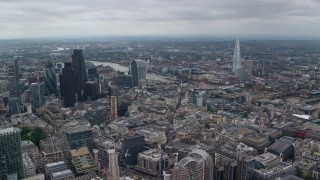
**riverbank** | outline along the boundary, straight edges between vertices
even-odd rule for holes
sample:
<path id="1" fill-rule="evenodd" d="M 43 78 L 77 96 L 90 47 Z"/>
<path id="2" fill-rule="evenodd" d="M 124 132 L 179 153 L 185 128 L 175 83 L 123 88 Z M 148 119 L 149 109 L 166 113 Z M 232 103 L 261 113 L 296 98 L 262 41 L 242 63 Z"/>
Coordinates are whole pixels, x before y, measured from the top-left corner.
<path id="1" fill-rule="evenodd" d="M 120 64 L 111 62 L 93 61 L 87 61 L 92 63 L 96 66 L 102 65 L 103 66 L 109 66 L 113 68 L 116 71 L 125 72 L 123 73 L 128 74 L 129 70 L 129 67 L 124 66 Z M 172 80 L 168 79 L 167 79 L 163 76 L 159 74 L 153 73 L 147 73 L 147 79 L 160 81 L 165 82 L 172 82 Z"/>

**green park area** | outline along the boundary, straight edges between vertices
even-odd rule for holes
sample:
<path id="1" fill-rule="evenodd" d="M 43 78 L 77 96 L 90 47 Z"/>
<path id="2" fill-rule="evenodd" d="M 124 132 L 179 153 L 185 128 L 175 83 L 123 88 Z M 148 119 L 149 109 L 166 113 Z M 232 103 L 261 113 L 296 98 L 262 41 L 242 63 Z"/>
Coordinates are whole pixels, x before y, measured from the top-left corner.
<path id="1" fill-rule="evenodd" d="M 38 128 L 31 129 L 28 127 L 22 127 L 21 130 L 22 128 L 21 135 L 21 140 L 28 140 L 32 141 L 35 145 L 39 147 L 40 140 L 44 139 L 45 138 L 45 134 L 43 130 L 43 129 L 36 127 Z"/>

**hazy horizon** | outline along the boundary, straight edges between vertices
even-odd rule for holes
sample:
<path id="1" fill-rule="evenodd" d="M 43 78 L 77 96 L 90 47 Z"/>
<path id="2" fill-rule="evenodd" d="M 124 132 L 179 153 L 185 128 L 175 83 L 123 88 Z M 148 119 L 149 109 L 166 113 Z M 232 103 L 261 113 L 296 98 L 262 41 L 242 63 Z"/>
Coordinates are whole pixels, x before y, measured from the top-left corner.
<path id="1" fill-rule="evenodd" d="M 86 40 L 91 41 L 89 40 L 95 41 L 102 40 L 197 40 L 202 41 L 200 40 L 225 41 L 233 41 L 239 35 L 241 41 L 249 41 L 253 40 L 262 41 L 266 40 L 275 41 L 280 41 L 284 40 L 284 41 L 288 40 L 289 41 L 294 40 L 301 41 L 308 40 L 320 41 L 320 36 L 294 36 L 272 35 L 263 35 L 257 36 L 241 35 L 237 34 L 233 35 L 204 35 L 200 34 L 196 35 L 174 35 L 176 34 L 168 35 L 161 35 L 119 35 L 97 36 L 93 35 L 81 36 L 54 36 L 32 37 L 9 38 L 5 39 L 0 37 L 0 41 L 13 41 L 17 40 L 26 41 L 46 41 L 65 40 L 69 41 Z"/>

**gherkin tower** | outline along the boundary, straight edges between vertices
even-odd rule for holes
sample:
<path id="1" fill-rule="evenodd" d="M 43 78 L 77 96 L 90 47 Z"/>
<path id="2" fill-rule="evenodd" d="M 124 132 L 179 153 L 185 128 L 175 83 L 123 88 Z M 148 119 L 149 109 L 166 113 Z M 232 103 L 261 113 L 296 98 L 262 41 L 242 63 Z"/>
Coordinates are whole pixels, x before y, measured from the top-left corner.
<path id="1" fill-rule="evenodd" d="M 54 71 L 53 64 L 49 61 L 48 61 L 45 67 L 45 75 L 44 79 L 45 83 L 45 94 L 48 95 L 57 95 L 57 86 L 56 75 Z"/>

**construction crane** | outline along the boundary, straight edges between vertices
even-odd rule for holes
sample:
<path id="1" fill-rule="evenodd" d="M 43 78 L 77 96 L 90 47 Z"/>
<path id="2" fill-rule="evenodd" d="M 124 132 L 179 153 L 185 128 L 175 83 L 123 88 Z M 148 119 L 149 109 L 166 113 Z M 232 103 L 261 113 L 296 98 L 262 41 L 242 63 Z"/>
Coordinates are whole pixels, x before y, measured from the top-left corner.
<path id="1" fill-rule="evenodd" d="M 129 153 L 129 149 L 127 149 L 125 155 L 125 159 L 124 160 L 126 168 L 126 177 L 128 177 L 128 173 L 129 167 L 127 163 L 127 158 L 131 155 Z"/>

